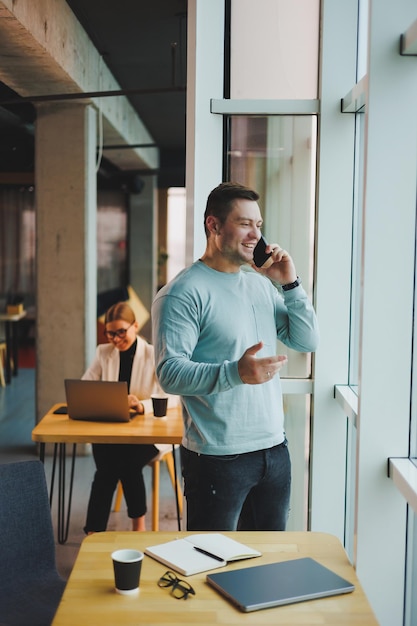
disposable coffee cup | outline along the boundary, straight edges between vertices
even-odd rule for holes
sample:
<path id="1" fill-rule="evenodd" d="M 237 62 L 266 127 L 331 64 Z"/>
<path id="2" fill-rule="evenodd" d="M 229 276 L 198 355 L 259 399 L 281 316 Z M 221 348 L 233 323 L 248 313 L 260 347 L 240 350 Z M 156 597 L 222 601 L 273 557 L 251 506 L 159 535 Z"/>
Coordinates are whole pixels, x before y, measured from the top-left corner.
<path id="1" fill-rule="evenodd" d="M 153 405 L 153 411 L 154 417 L 161 418 L 166 416 L 167 412 L 168 397 L 164 394 L 155 394 L 151 396 Z"/>
<path id="2" fill-rule="evenodd" d="M 139 593 L 139 586 L 142 562 L 144 555 L 141 551 L 130 549 L 122 549 L 112 552 L 111 557 L 113 562 L 115 585 L 115 592 L 122 595 L 133 595 Z"/>

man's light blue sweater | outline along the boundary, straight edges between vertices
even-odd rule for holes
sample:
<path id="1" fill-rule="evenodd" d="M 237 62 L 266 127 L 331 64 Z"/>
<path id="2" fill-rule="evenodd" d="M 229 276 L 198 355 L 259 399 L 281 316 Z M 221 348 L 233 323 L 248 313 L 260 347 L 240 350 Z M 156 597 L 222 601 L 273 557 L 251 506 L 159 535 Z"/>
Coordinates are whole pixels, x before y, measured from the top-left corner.
<path id="1" fill-rule="evenodd" d="M 268 448 L 284 441 L 284 417 L 279 374 L 264 384 L 251 385 L 243 383 L 238 372 L 238 361 L 248 348 L 262 340 L 264 346 L 257 356 L 276 355 L 277 338 L 288 347 L 303 352 L 315 351 L 318 340 L 317 322 L 314 311 L 301 285 L 282 295 L 270 280 L 251 270 L 241 270 L 235 273 L 220 272 L 210 268 L 200 261 L 196 261 L 157 293 L 152 307 L 153 335 L 157 376 L 165 392 L 181 395 L 185 430 L 182 444 L 189 450 L 200 453 L 218 455 L 243 453 Z"/>

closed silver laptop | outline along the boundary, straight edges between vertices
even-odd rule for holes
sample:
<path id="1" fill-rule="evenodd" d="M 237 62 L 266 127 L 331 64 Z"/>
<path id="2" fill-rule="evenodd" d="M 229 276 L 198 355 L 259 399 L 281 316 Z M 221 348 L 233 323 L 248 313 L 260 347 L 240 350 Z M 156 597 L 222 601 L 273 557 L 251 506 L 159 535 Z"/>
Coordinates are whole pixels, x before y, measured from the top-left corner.
<path id="1" fill-rule="evenodd" d="M 353 584 L 338 575 L 313 559 L 308 557 L 235 570 L 221 572 L 207 575 L 207 582 L 241 610 L 247 612 L 336 595 L 352 592 L 355 588 Z"/>

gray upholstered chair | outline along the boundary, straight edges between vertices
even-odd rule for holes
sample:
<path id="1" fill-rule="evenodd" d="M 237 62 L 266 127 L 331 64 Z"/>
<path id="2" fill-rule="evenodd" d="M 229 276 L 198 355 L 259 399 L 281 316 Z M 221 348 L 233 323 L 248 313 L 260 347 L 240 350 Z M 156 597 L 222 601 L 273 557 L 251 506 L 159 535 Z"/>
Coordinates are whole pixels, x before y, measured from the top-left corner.
<path id="1" fill-rule="evenodd" d="M 40 461 L 35 460 L 0 465 L 0 623 L 9 626 L 46 626 L 51 623 L 65 587 L 65 582 L 58 573 L 56 567 L 54 538 L 44 468 Z"/>

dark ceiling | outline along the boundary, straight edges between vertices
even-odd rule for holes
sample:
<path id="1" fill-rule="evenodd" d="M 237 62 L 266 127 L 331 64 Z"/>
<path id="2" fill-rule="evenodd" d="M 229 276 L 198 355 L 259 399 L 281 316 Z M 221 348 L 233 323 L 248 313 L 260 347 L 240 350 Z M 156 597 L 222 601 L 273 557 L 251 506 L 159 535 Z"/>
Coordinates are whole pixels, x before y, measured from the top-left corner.
<path id="1" fill-rule="evenodd" d="M 185 186 L 186 47 L 187 29 L 187 0 L 120 0 L 116 3 L 108 0 L 66 0 L 123 91 L 147 91 L 138 95 L 125 93 L 160 150 L 160 167 L 158 173 L 158 187 Z M 0 172 L 28 172 L 34 168 L 33 157 L 35 109 L 30 103 L 1 105 L 1 101 L 18 97 L 8 87 L 0 82 Z M 118 175 L 113 166 L 103 160 L 101 172 L 112 172 L 116 181 Z"/>

